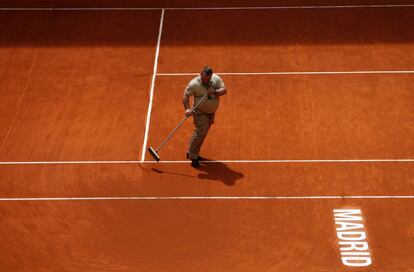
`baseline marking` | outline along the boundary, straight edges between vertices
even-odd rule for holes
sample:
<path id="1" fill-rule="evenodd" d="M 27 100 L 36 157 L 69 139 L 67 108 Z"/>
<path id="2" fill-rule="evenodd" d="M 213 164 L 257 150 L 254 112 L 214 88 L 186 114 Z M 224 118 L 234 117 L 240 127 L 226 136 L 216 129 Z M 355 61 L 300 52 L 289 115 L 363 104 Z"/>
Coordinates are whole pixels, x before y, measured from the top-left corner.
<path id="1" fill-rule="evenodd" d="M 148 108 L 146 121 L 146 125 L 144 134 L 144 138 L 141 155 L 141 161 L 144 161 L 145 158 L 146 148 L 148 137 L 150 123 L 152 107 L 154 92 L 155 80 L 157 73 L 157 69 L 159 53 L 161 40 L 163 25 L 164 13 L 165 9 L 162 9 L 160 23 L 158 37 L 156 51 L 154 63 L 153 73 L 151 82 L 150 95 Z"/>
<path id="2" fill-rule="evenodd" d="M 377 196 L 140 196 L 118 197 L 43 197 L 35 198 L 37 197 L 17 198 L 0 198 L 0 201 L 97 201 L 101 200 L 105 201 L 112 200 L 310 200 L 333 199 L 414 199 L 414 195 L 396 196 L 385 196 L 379 195 Z"/>
<path id="3" fill-rule="evenodd" d="M 239 76 L 248 75 L 330 75 L 353 74 L 414 74 L 414 70 L 379 70 L 377 71 L 319 71 L 309 72 L 305 71 L 281 72 L 217 72 L 217 74 L 222 75 L 241 75 Z M 192 76 L 197 75 L 200 73 L 158 73 L 157 76 Z"/>
<path id="4" fill-rule="evenodd" d="M 266 6 L 262 7 L 258 6 L 242 7 L 174 7 L 116 7 L 66 7 L 60 8 L 44 7 L 32 7 L 34 8 L 27 7 L 15 8 L 11 7 L 7 8 L 0 8 L 0 11 L 119 11 L 162 10 L 229 10 L 260 10 L 283 9 L 336 9 L 359 8 L 397 8 L 414 7 L 414 4 L 393 4 L 389 5 L 330 5 L 322 6 L 324 5 L 308 6 Z"/>
<path id="5" fill-rule="evenodd" d="M 256 7 L 252 6 L 248 7 L 204 7 L 194 8 L 196 7 L 190 8 L 167 8 L 170 10 L 255 10 L 278 9 L 336 9 L 359 8 L 395 8 L 410 7 L 414 7 L 414 4 L 395 4 L 393 5 L 330 5 L 322 6 L 324 5 L 304 6 L 278 6 Z"/>
<path id="6" fill-rule="evenodd" d="M 325 160 L 219 160 L 201 161 L 201 163 L 265 163 L 413 163 L 414 159 L 343 159 L 341 160 L 327 159 Z M 186 164 L 190 162 L 188 160 L 184 161 L 162 161 L 158 162 L 152 161 L 121 160 L 116 160 L 112 161 L 109 160 L 105 161 L 30 161 L 0 162 L 0 165 L 43 165 L 66 164 Z"/>

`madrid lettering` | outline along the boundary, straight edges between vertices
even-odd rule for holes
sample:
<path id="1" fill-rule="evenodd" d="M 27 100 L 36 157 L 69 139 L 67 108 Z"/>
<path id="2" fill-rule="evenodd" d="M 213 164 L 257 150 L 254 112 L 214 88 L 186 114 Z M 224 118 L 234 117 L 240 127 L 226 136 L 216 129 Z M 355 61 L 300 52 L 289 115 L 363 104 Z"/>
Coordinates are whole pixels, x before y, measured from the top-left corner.
<path id="1" fill-rule="evenodd" d="M 337 235 L 339 242 L 342 263 L 346 266 L 357 267 L 364 267 L 372 264 L 372 260 L 370 255 L 368 243 L 366 240 L 367 237 L 363 223 L 362 213 L 360 209 L 333 209 Z"/>

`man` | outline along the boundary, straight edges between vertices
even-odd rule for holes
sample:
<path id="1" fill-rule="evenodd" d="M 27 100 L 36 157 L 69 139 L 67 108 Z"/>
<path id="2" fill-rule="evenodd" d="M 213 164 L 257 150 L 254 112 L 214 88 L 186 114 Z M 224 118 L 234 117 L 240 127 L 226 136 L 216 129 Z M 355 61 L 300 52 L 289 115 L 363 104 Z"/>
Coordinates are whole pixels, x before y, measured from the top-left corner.
<path id="1" fill-rule="evenodd" d="M 191 116 L 191 109 L 189 103 L 189 97 L 194 96 L 193 106 L 206 94 L 209 96 L 193 111 L 193 116 L 195 127 L 194 132 L 190 140 L 189 147 L 187 153 L 187 158 L 192 160 L 191 166 L 195 167 L 199 167 L 199 160 L 202 159 L 199 155 L 200 150 L 203 143 L 211 126 L 214 122 L 215 113 L 219 105 L 219 97 L 226 94 L 227 90 L 222 80 L 218 75 L 214 74 L 210 67 L 206 66 L 202 70 L 200 74 L 189 82 L 184 92 L 183 99 L 183 103 L 185 110 L 185 116 Z"/>

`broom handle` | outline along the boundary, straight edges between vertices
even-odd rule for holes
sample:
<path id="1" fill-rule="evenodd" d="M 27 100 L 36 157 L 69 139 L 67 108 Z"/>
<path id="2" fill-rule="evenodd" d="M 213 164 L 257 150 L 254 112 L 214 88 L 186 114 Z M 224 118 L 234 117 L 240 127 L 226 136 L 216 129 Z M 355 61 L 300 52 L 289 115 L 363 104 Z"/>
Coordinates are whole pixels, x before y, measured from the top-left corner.
<path id="1" fill-rule="evenodd" d="M 190 115 L 185 117 L 173 130 L 160 145 L 156 150 L 157 153 L 169 140 L 176 131 L 186 120 L 202 102 L 206 99 L 208 95 L 206 94 L 197 102 L 191 110 Z"/>

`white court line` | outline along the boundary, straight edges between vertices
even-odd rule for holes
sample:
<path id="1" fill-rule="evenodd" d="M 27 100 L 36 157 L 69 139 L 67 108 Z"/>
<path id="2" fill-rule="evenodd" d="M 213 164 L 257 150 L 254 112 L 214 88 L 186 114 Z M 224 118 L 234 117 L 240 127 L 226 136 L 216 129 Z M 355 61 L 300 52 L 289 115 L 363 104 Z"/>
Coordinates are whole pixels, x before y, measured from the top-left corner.
<path id="1" fill-rule="evenodd" d="M 60 7 L 62 8 L 54 7 L 19 7 L 5 7 L 1 8 L 0 7 L 0 11 L 155 11 L 164 10 L 167 8 L 157 7 L 150 7 L 146 8 L 142 7 L 143 8 L 133 7 L 79 7 Z"/>
<path id="2" fill-rule="evenodd" d="M 160 200 L 309 200 L 342 199 L 414 199 L 414 195 L 396 196 L 390 196 L 380 195 L 376 196 L 370 195 L 372 196 L 140 196 L 118 197 L 43 197 L 35 198 L 37 197 L 17 198 L 0 198 L 0 201 L 95 201 L 128 200 L 150 201 L 153 200 L 159 201 Z"/>
<path id="3" fill-rule="evenodd" d="M 150 95 L 147 114 L 146 121 L 146 123 L 144 135 L 144 139 L 141 154 L 141 161 L 145 161 L 145 156 L 148 137 L 150 123 L 151 115 L 153 100 L 154 92 L 155 80 L 157 73 L 157 69 L 159 53 L 161 40 L 163 25 L 164 14 L 165 10 L 163 9 L 162 8 L 160 23 L 158 36 L 157 43 L 155 58 L 154 63 L 153 73 L 151 82 Z"/>
<path id="4" fill-rule="evenodd" d="M 241 75 L 239 76 L 248 75 L 329 75 L 352 74 L 414 74 L 414 70 L 379 70 L 377 71 L 373 70 L 371 71 L 313 71 L 315 72 L 309 71 L 275 72 L 217 72 L 217 74 L 222 75 Z M 158 73 L 157 76 L 192 76 L 200 74 L 192 71 L 192 73 Z"/>
<path id="5" fill-rule="evenodd" d="M 295 6 L 262 6 L 239 7 L 140 7 L 73 7 L 64 7 L 60 8 L 44 7 L 25 7 L 15 8 L 11 7 L 7 8 L 0 8 L 0 11 L 129 11 L 162 10 L 267 10 L 290 9 L 340 9 L 363 8 L 399 8 L 414 7 L 414 4 L 391 4 L 389 5 L 331 5 Z"/>
<path id="6" fill-rule="evenodd" d="M 201 161 L 201 163 L 213 164 L 216 163 L 239 163 L 243 164 L 254 163 L 274 163 L 278 164 L 289 163 L 413 163 L 414 159 L 341 159 L 312 160 L 310 159 L 306 160 L 302 159 L 303 160 L 297 159 L 299 160 L 219 160 Z M 120 160 L 115 160 L 113 161 L 109 160 L 103 161 L 23 161 L 5 162 L 7 161 L 0 162 L 0 165 L 44 165 L 67 164 L 189 164 L 189 160 L 177 161 L 162 161 L 158 162 L 152 161 Z"/>
<path id="7" fill-rule="evenodd" d="M 284 9 L 336 9 L 359 8 L 395 8 L 410 7 L 414 7 L 414 4 L 393 4 L 391 5 L 325 5 L 303 6 L 278 6 L 256 7 L 253 6 L 249 7 L 201 7 L 197 8 L 193 7 L 185 8 L 166 8 L 172 10 L 261 10 Z"/>

